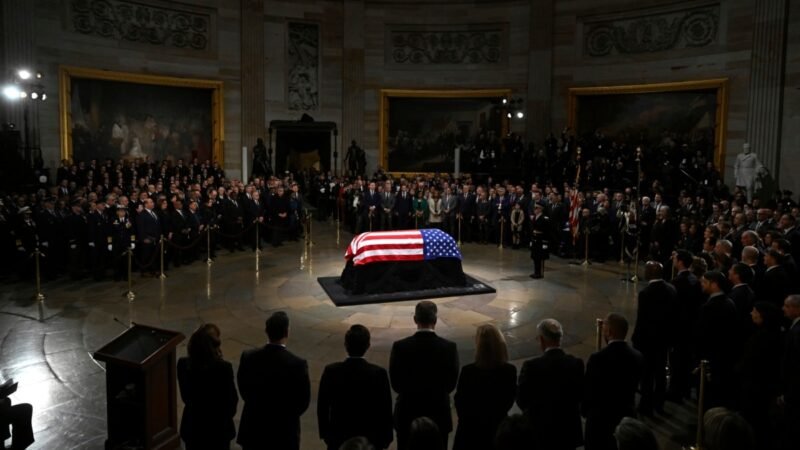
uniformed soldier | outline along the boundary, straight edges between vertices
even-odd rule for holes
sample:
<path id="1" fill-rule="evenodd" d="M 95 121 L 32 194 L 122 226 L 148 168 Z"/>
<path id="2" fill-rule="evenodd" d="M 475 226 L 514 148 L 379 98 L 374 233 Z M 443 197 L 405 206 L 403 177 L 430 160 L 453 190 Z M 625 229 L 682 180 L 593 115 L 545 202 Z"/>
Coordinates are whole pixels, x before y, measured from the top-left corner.
<path id="1" fill-rule="evenodd" d="M 71 214 L 66 217 L 65 222 L 65 226 L 68 256 L 68 264 L 70 276 L 74 279 L 79 279 L 84 275 L 85 257 L 87 244 L 88 230 L 87 218 L 84 214 L 81 200 L 77 199 L 71 203 Z"/>
<path id="2" fill-rule="evenodd" d="M 112 247 L 112 241 L 110 225 L 105 210 L 106 204 L 103 202 L 98 202 L 88 216 L 87 220 L 88 224 L 88 248 L 90 259 L 90 265 L 92 274 L 95 280 L 100 280 L 104 277 Z"/>
<path id="3" fill-rule="evenodd" d="M 549 218 L 543 214 L 543 205 L 537 202 L 534 206 L 534 216 L 531 225 L 532 234 L 530 244 L 531 254 L 534 264 L 534 272 L 530 277 L 535 279 L 539 279 L 543 278 L 544 268 L 544 261 L 549 258 L 549 243 L 552 233 L 552 226 Z"/>
<path id="4" fill-rule="evenodd" d="M 19 221 L 15 231 L 17 251 L 17 268 L 21 279 L 29 279 L 33 274 L 34 262 L 30 257 L 35 249 L 39 248 L 40 242 L 36 225 L 32 217 L 32 210 L 27 205 L 18 210 Z"/>
<path id="5" fill-rule="evenodd" d="M 127 253 L 128 249 L 134 250 L 136 238 L 132 221 L 128 218 L 128 209 L 124 206 L 118 205 L 115 212 L 116 217 L 112 223 L 112 250 L 114 270 L 114 280 L 119 281 L 127 278 L 127 268 L 128 262 Z"/>

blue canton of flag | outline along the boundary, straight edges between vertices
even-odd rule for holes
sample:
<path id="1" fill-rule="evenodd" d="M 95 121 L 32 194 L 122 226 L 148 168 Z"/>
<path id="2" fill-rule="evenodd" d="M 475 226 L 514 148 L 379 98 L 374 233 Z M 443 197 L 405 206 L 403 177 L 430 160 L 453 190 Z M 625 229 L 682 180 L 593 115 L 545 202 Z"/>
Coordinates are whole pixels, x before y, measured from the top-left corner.
<path id="1" fill-rule="evenodd" d="M 454 258 L 463 259 L 454 239 L 448 234 L 443 231 L 436 229 L 420 229 L 423 241 L 424 259 L 429 260 L 440 258 Z"/>

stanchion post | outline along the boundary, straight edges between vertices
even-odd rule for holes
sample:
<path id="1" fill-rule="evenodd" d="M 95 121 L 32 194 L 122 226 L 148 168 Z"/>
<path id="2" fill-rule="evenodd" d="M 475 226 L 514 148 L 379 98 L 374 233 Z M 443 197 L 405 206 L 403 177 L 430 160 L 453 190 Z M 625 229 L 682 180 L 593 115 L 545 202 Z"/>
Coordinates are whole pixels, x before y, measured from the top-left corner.
<path id="1" fill-rule="evenodd" d="M 589 234 L 588 225 L 587 223 L 587 228 L 585 231 L 585 257 L 583 262 L 582 263 L 583 266 L 587 266 L 591 264 L 589 260 Z"/>
<path id="2" fill-rule="evenodd" d="M 624 255 L 625 243 L 624 239 L 625 235 L 625 229 L 623 228 L 620 232 L 620 258 L 619 263 L 620 265 L 624 265 Z"/>
<path id="3" fill-rule="evenodd" d="M 35 267 L 35 275 L 36 291 L 35 300 L 40 301 L 38 302 L 44 301 L 45 297 L 41 290 L 41 283 L 40 260 L 41 252 L 38 247 L 34 249 Z"/>
<path id="4" fill-rule="evenodd" d="M 699 372 L 700 376 L 698 396 L 697 407 L 697 424 L 696 441 L 694 450 L 702 450 L 703 444 L 703 421 L 705 409 L 705 392 L 707 380 L 709 376 L 709 360 L 700 360 Z"/>
<path id="5" fill-rule="evenodd" d="M 462 217 L 460 214 L 457 218 L 458 222 L 458 239 L 457 243 L 460 248 L 462 244 L 461 237 L 461 231 Z"/>
<path id="6" fill-rule="evenodd" d="M 164 244 L 164 240 L 163 234 L 160 239 L 160 273 L 159 277 L 160 279 L 164 279 L 167 277 L 164 270 L 164 249 L 165 251 Z"/>
<path id="7" fill-rule="evenodd" d="M 211 266 L 213 263 L 211 256 L 211 242 L 210 238 L 211 232 L 211 226 L 210 223 L 206 230 L 207 232 L 207 258 L 206 262 L 208 266 Z"/>
<path id="8" fill-rule="evenodd" d="M 260 227 L 258 221 L 258 219 L 255 219 L 254 223 L 255 229 L 255 251 L 256 255 L 260 255 L 261 251 L 260 247 L 261 247 L 259 232 Z"/>
<path id="9" fill-rule="evenodd" d="M 597 318 L 596 321 L 596 350 L 599 351 L 602 349 L 602 337 L 603 339 L 602 333 L 604 321 L 603 319 Z"/>
<path id="10" fill-rule="evenodd" d="M 125 295 L 130 302 L 134 301 L 135 295 L 132 289 L 132 265 L 133 249 L 128 246 L 127 253 L 127 257 L 128 261 L 127 268 L 127 272 L 128 290 Z"/>
<path id="11" fill-rule="evenodd" d="M 501 216 L 498 223 L 499 223 L 500 227 L 500 237 L 498 245 L 498 249 L 502 250 L 503 249 L 504 231 L 504 217 Z"/>

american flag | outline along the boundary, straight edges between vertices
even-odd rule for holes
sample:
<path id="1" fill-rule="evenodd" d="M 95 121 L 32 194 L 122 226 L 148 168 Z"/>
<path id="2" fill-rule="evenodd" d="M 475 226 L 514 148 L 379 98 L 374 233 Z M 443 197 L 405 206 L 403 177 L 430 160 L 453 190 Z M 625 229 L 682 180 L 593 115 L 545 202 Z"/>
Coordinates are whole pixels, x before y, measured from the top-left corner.
<path id="1" fill-rule="evenodd" d="M 381 232 L 366 232 L 354 237 L 347 249 L 344 259 L 351 260 L 355 266 L 376 262 L 415 261 L 431 260 L 439 258 L 454 258 L 463 259 L 454 239 L 449 234 L 437 229 L 422 229 Z"/>
<path id="2" fill-rule="evenodd" d="M 572 192 L 570 199 L 570 205 L 569 222 L 570 228 L 573 238 L 573 243 L 577 240 L 578 234 L 578 228 L 580 219 L 581 211 L 578 195 L 578 191 L 577 186 Z"/>

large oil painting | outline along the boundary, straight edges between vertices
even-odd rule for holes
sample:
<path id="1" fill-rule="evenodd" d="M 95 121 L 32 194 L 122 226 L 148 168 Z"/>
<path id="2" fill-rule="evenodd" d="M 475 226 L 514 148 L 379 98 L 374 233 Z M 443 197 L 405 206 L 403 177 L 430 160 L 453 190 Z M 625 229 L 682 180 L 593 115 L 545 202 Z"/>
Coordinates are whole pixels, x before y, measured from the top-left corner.
<path id="1" fill-rule="evenodd" d="M 222 161 L 221 82 L 112 72 L 73 68 L 61 68 L 62 154 L 64 158 L 85 161 L 94 159 L 189 160 L 193 159 Z"/>
<path id="2" fill-rule="evenodd" d="M 722 168 L 724 164 L 724 145 L 726 110 L 726 79 L 709 80 L 643 85 L 578 88 L 570 89 L 570 124 L 578 136 L 593 133 L 601 133 L 612 141 L 627 142 L 636 141 L 652 149 L 668 147 L 672 143 L 685 143 L 698 150 L 703 149 L 707 152 L 705 156 L 714 161 L 717 168 Z"/>
<path id="3" fill-rule="evenodd" d="M 511 93 L 505 90 L 451 91 L 411 91 L 383 90 L 381 100 L 381 166 L 390 172 L 405 173 L 453 173 L 455 166 L 455 149 L 460 147 L 462 167 L 467 168 L 472 154 L 478 152 L 484 147 L 488 149 L 492 142 L 499 142 L 505 134 L 508 124 L 501 101 Z"/>

